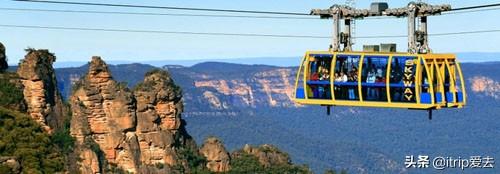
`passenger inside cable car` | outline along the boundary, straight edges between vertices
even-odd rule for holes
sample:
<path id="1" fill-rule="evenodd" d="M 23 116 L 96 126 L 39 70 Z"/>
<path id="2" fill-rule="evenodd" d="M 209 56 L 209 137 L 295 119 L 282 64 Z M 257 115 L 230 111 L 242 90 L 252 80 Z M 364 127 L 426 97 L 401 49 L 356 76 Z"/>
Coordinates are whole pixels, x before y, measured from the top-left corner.
<path id="1" fill-rule="evenodd" d="M 312 96 L 310 96 L 311 98 L 320 99 L 332 99 L 330 87 L 331 87 L 330 82 L 330 74 L 331 62 L 333 57 L 319 57 L 317 58 L 311 55 L 310 60 L 311 62 L 309 67 L 310 71 L 309 73 L 310 75 L 309 79 L 308 84 L 312 92 Z"/>
<path id="2" fill-rule="evenodd" d="M 337 55 L 335 66 L 335 71 L 339 72 L 339 78 L 335 80 L 334 87 L 339 95 L 335 95 L 336 100 L 359 100 L 358 81 L 358 75 L 359 73 L 358 68 L 360 56 L 352 55 Z"/>

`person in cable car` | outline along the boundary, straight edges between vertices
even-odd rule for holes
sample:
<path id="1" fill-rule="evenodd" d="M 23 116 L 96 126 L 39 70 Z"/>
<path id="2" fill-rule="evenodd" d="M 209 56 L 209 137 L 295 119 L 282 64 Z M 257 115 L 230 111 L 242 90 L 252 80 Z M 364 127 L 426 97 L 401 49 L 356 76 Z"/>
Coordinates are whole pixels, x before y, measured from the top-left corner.
<path id="1" fill-rule="evenodd" d="M 366 82 L 369 85 L 375 83 L 376 79 L 375 72 L 372 68 L 372 70 L 368 72 L 368 74 Z M 367 90 L 367 99 L 371 100 L 375 99 L 376 96 L 375 91 L 376 91 L 375 88 L 371 87 L 368 87 Z"/>
<path id="2" fill-rule="evenodd" d="M 321 76 L 319 80 L 324 81 L 329 81 L 330 79 L 330 75 L 328 69 L 324 68 L 323 67 L 321 74 Z"/>
<path id="3" fill-rule="evenodd" d="M 349 71 L 348 82 L 357 82 L 357 72 L 356 67 L 353 66 L 350 72 Z M 352 100 L 356 99 L 356 96 L 354 91 L 354 87 L 350 86 L 348 87 L 349 99 Z"/>
<path id="4" fill-rule="evenodd" d="M 336 71 L 334 75 L 334 81 L 335 83 L 340 82 L 342 82 L 342 77 L 339 72 L 340 71 Z M 336 97 L 339 98 L 341 96 L 340 87 L 336 86 L 334 86 L 334 92 Z"/>
<path id="5" fill-rule="evenodd" d="M 340 87 L 340 91 L 341 95 L 340 94 L 340 99 L 346 99 L 347 97 L 346 98 L 347 94 L 347 91 L 345 87 Z M 341 81 L 340 82 L 344 83 L 348 81 L 348 78 L 346 74 L 342 71 L 340 73 L 341 78 L 340 79 Z"/>
<path id="6" fill-rule="evenodd" d="M 318 98 L 323 99 L 324 97 L 325 99 L 324 94 L 325 89 L 323 85 L 318 85 Z M 324 69 L 322 65 L 320 65 L 318 69 L 318 79 L 316 80 L 322 81 L 323 79 L 324 73 Z"/>
<path id="7" fill-rule="evenodd" d="M 382 101 L 385 96 L 382 94 L 384 94 L 382 90 L 382 88 L 376 88 L 377 100 Z M 377 76 L 376 79 L 375 83 L 381 84 L 385 84 L 385 80 L 386 82 L 385 78 L 384 78 L 381 76 Z"/>
<path id="8" fill-rule="evenodd" d="M 393 64 L 394 68 L 392 70 L 391 68 L 390 81 L 392 83 L 402 83 L 402 70 L 398 63 L 394 64 L 396 65 Z M 392 88 L 391 86 L 391 91 L 392 101 L 401 101 L 403 96 L 402 93 L 402 88 Z"/>

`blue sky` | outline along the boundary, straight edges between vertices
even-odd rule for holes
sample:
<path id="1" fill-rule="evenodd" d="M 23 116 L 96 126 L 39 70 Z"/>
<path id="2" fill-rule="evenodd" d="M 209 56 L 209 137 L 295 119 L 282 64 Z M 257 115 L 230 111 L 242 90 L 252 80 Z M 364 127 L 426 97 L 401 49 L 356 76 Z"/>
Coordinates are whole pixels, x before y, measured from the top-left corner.
<path id="1" fill-rule="evenodd" d="M 148 60 L 224 59 L 229 58 L 260 57 L 299 57 L 307 50 L 325 50 L 329 44 L 329 39 L 266 38 L 246 37 L 180 35 L 131 33 L 91 32 L 9 28 L 0 27 L 0 40 L 7 48 L 7 53 L 10 63 L 17 63 L 25 54 L 23 49 L 29 47 L 50 49 L 58 57 L 58 61 L 88 61 L 92 55 L 102 56 L 106 60 L 124 60 L 138 62 Z M 331 20 L 297 20 L 218 18 L 118 15 L 30 12 L 8 11 L 0 10 L 0 23 L 8 25 L 31 25 L 77 27 L 127 29 L 180 31 L 277 34 L 331 36 Z M 126 0 L 88 1 L 80 0 L 80 2 L 93 2 L 152 5 L 251 10 L 297 12 L 308 12 L 313 8 L 327 8 L 334 3 L 344 3 L 344 1 L 318 0 L 313 1 L 285 0 L 231 0 L 156 0 L 146 1 Z M 438 16 L 429 19 L 429 29 L 431 33 L 493 29 L 500 29 L 500 10 Z M 430 37 L 431 47 L 435 52 L 500 52 L 500 33 Z M 371 20 L 357 21 L 356 36 L 376 35 L 403 35 L 407 33 L 405 19 L 384 19 L 382 20 Z M 186 11 L 140 9 L 30 3 L 1 0 L 0 8 L 32 8 L 82 10 L 176 13 L 197 13 Z M 360 49 L 363 44 L 374 44 L 392 42 L 397 43 L 400 51 L 406 50 L 406 38 L 391 38 L 389 39 L 357 39 L 355 49 Z M 459 7 L 493 3 L 498 3 L 490 0 L 474 1 L 461 1 L 426 0 L 436 4 L 449 3 L 454 7 Z M 409 1 L 388 1 L 390 7 L 401 7 L 406 5 Z M 358 8 L 368 8 L 372 1 L 362 0 L 356 2 Z"/>

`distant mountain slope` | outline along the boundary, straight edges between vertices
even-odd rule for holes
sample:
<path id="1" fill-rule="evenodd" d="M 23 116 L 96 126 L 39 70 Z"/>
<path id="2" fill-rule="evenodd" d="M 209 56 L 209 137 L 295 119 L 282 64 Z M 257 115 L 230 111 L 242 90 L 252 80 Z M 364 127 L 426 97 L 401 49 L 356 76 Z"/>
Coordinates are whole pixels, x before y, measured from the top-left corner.
<path id="1" fill-rule="evenodd" d="M 476 63 L 463 63 L 462 67 L 467 83 L 469 102 L 466 108 L 435 111 L 435 120 L 427 121 L 425 112 L 400 109 L 386 109 L 335 107 L 332 116 L 326 116 L 324 108 L 318 107 L 297 107 L 289 98 L 293 89 L 296 67 L 280 67 L 209 62 L 190 67 L 174 66 L 166 66 L 176 82 L 184 90 L 185 110 L 185 118 L 188 122 L 187 129 L 195 139 L 202 139 L 211 135 L 219 136 L 231 150 L 248 143 L 272 143 L 289 152 L 294 162 L 310 164 L 317 174 L 328 168 L 340 169 L 346 167 L 353 173 L 431 173 L 436 171 L 404 169 L 403 163 L 405 155 L 440 155 L 456 157 L 467 157 L 473 155 L 500 157 L 500 131 L 498 127 L 500 121 L 497 117 L 500 112 L 500 74 L 500 62 Z M 111 66 L 111 70 L 118 81 L 128 81 L 129 86 L 133 86 L 135 77 L 142 77 L 144 72 L 155 67 L 147 65 L 136 64 L 128 65 Z M 77 77 L 81 68 L 56 70 L 59 82 L 64 81 L 66 86 L 62 93 L 68 93 L 70 77 Z M 463 172 L 499 173 L 498 169 L 494 170 L 467 170 Z M 443 171 L 447 173 L 462 172 L 461 170 L 452 169 Z"/>
<path id="2" fill-rule="evenodd" d="M 125 82 L 131 87 L 135 86 L 137 83 L 142 81 L 146 72 L 150 71 L 150 70 L 156 68 L 150 65 L 140 64 L 131 64 L 109 65 L 110 71 L 114 74 L 116 74 L 115 79 L 120 82 Z M 64 98 L 66 98 L 70 95 L 71 91 L 71 86 L 81 78 L 88 70 L 88 64 L 83 66 L 74 68 L 56 68 L 56 75 L 58 83 L 58 87 L 60 90 Z"/>

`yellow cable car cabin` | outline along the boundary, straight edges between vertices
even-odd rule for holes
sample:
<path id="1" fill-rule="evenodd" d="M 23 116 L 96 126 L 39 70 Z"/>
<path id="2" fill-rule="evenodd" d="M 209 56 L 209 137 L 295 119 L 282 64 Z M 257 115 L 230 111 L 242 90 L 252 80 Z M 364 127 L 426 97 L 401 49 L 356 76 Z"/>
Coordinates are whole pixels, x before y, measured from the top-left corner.
<path id="1" fill-rule="evenodd" d="M 302 104 L 332 106 L 358 106 L 421 109 L 439 109 L 445 107 L 463 107 L 466 101 L 465 88 L 460 66 L 453 54 L 418 54 L 396 53 L 340 52 L 318 51 L 309 51 L 304 57 L 298 71 L 294 98 L 295 102 Z"/>
<path id="2" fill-rule="evenodd" d="M 295 84 L 294 101 L 300 104 L 327 106 L 327 113 L 330 114 L 330 106 L 354 106 L 400 108 L 429 110 L 429 119 L 432 119 L 432 110 L 444 108 L 462 108 L 466 103 L 466 98 L 464 78 L 459 63 L 454 54 L 434 54 L 429 47 L 427 27 L 427 17 L 451 10 L 451 5 L 432 5 L 422 2 L 410 2 L 407 7 L 390 9 L 386 2 L 371 3 L 371 9 L 358 9 L 343 5 L 334 5 L 327 9 L 313 9 L 310 14 L 318 15 L 322 18 L 333 19 L 333 36 L 329 51 L 310 51 L 305 54 L 298 71 Z M 353 20 L 374 16 L 392 16 L 408 18 L 408 53 L 397 53 L 395 44 L 386 44 L 363 46 L 363 52 L 352 51 L 352 31 Z M 341 33 L 340 29 L 341 19 L 345 29 Z"/>

